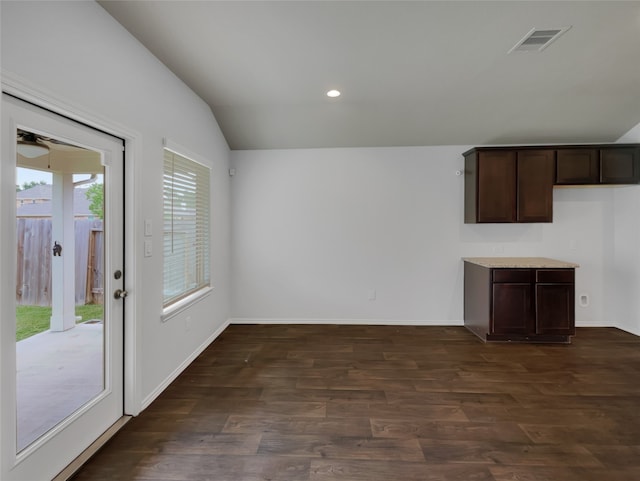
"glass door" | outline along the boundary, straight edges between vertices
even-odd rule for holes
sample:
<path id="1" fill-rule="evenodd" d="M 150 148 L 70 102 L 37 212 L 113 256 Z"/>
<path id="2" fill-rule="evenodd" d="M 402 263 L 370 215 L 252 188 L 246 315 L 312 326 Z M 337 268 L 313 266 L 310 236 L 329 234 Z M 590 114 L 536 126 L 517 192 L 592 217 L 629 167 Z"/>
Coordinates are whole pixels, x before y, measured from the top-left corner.
<path id="1" fill-rule="evenodd" d="M 2 463 L 0 479 L 51 479 L 123 415 L 123 203 L 123 173 L 122 141 L 3 94 L 2 109 L 1 219 L 0 248 L 14 255 L 1 256 L 0 331 L 2 378 Z"/>

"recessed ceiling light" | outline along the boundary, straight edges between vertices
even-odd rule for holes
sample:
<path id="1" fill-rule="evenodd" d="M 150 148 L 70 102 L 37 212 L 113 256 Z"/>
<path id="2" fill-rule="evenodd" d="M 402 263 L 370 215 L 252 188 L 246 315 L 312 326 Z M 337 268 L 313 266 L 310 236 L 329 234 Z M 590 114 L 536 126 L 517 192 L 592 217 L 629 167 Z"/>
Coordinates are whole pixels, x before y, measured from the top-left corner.
<path id="1" fill-rule="evenodd" d="M 333 89 L 334 90 L 329 90 L 326 95 L 329 97 L 334 98 L 339 97 L 341 94 L 341 92 L 337 90 Z"/>

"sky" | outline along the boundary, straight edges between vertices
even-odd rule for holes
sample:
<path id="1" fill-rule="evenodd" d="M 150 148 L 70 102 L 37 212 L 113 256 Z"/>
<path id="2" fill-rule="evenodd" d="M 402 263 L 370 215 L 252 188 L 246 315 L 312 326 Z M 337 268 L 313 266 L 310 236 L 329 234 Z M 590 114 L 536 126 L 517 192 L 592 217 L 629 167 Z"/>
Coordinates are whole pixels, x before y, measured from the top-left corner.
<path id="1" fill-rule="evenodd" d="M 52 174 L 49 172 L 45 172 L 36 170 L 17 167 L 16 184 L 22 186 L 24 182 L 29 182 L 34 181 L 39 183 L 39 182 L 44 180 L 47 184 L 52 184 Z M 91 176 L 88 174 L 79 174 L 74 176 L 74 181 L 76 181 L 89 178 Z M 101 183 L 102 181 L 102 175 L 98 175 L 98 182 Z"/>
<path id="2" fill-rule="evenodd" d="M 48 184 L 52 184 L 52 174 L 48 172 L 44 172 L 36 170 L 22 168 L 18 167 L 17 170 L 16 184 L 21 185 L 25 182 L 30 182 L 32 181 L 39 182 L 43 180 Z"/>

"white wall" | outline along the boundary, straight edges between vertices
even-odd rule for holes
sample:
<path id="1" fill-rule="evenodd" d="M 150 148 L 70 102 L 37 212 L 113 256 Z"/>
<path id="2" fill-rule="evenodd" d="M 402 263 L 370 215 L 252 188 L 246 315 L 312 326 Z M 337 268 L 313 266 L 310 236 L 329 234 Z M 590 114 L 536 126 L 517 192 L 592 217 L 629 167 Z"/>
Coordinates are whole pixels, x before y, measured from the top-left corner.
<path id="1" fill-rule="evenodd" d="M 615 242 L 614 257 L 609 274 L 609 283 L 612 287 L 611 292 L 611 309 L 615 313 L 617 326 L 640 336 L 640 191 L 640 187 L 634 186 L 615 189 L 615 221 L 614 230 Z M 640 123 L 617 141 L 621 143 L 640 143 Z"/>
<path id="2" fill-rule="evenodd" d="M 237 170 L 232 180 L 232 316 L 238 320 L 337 320 L 439 324 L 462 324 L 463 314 L 463 285 L 461 256 L 547 256 L 580 263 L 576 276 L 576 293 L 590 295 L 589 308 L 576 307 L 577 325 L 606 325 L 614 321 L 605 305 L 604 274 L 612 253 L 613 188 L 566 188 L 554 190 L 554 220 L 552 224 L 471 225 L 463 223 L 463 177 L 454 174 L 463 167 L 462 153 L 470 146 L 437 147 L 232 151 L 232 167 Z M 369 300 L 370 291 L 376 289 L 376 300 Z"/>
<path id="3" fill-rule="evenodd" d="M 137 282 L 127 287 L 137 308 L 134 318 L 138 334 L 134 365 L 138 376 L 138 408 L 149 402 L 167 380 L 208 339 L 225 324 L 229 316 L 229 150 L 209 107 L 143 47 L 95 2 L 3 2 L 1 6 L 2 78 L 22 79 L 26 85 L 49 96 L 54 103 L 62 102 L 80 115 L 86 114 L 121 128 L 134 139 L 135 148 L 127 160 L 126 175 L 134 177 L 133 197 L 127 198 L 129 212 L 135 221 L 132 225 L 135 237 L 135 262 Z M 161 323 L 162 299 L 162 169 L 164 136 L 210 160 L 213 169 L 212 220 L 212 282 L 215 288 L 211 296 L 166 323 Z M 142 258 L 143 219 L 153 220 L 154 256 Z M 191 318 L 190 330 L 185 329 L 185 318 L 188 314 Z"/>

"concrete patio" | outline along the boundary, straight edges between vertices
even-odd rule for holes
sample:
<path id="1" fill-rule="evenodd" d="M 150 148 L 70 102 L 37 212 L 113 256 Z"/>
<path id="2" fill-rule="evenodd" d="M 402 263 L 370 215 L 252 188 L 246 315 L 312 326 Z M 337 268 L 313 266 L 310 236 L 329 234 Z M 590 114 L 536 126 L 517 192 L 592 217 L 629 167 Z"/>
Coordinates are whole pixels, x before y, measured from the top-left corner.
<path id="1" fill-rule="evenodd" d="M 17 358 L 17 446 L 19 452 L 70 415 L 102 391 L 104 382 L 103 365 L 103 324 L 99 322 L 78 324 L 74 328 L 61 332 L 45 331 L 18 342 L 16 346 Z"/>

